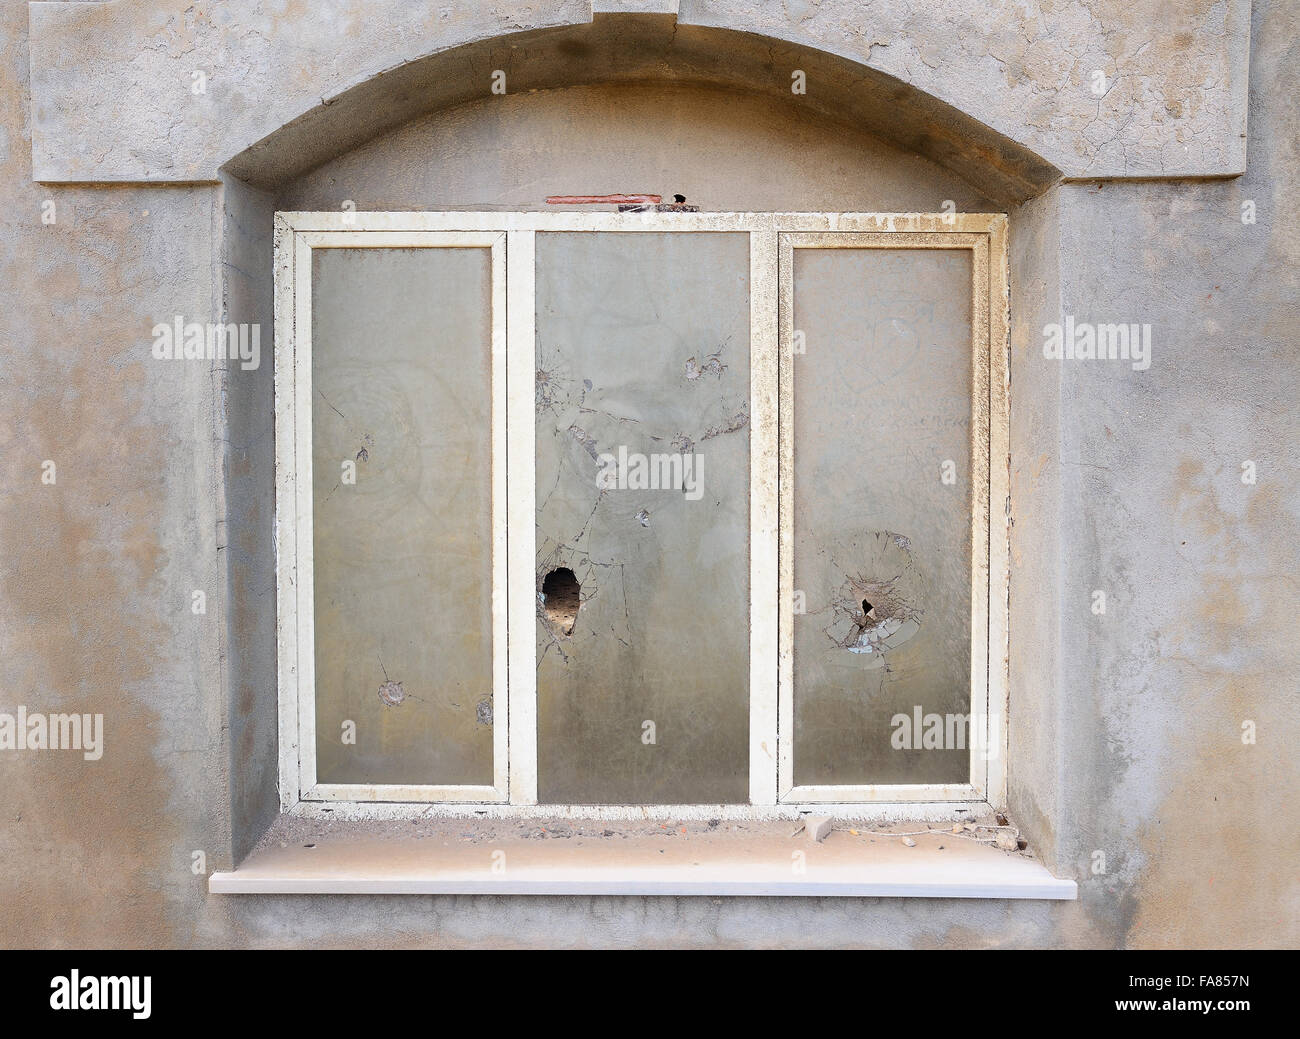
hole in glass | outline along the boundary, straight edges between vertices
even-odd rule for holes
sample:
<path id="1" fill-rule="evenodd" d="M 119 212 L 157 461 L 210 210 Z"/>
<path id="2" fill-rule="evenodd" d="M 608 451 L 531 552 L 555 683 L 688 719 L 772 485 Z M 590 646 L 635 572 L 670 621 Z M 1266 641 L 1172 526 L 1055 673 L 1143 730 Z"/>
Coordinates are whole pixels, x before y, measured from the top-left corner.
<path id="1" fill-rule="evenodd" d="M 562 567 L 551 571 L 545 576 L 542 586 L 543 604 L 548 621 L 564 636 L 572 636 L 580 603 L 580 585 L 571 569 Z"/>

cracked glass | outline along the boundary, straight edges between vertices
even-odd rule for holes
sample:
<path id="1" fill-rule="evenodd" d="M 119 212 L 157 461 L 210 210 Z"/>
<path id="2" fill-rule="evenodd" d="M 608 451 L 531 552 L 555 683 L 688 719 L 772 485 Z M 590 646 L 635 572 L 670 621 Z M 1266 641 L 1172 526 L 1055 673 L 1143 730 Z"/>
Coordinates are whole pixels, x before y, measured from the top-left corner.
<path id="1" fill-rule="evenodd" d="M 793 280 L 794 328 L 804 334 L 804 352 L 794 358 L 793 402 L 794 778 L 795 785 L 967 783 L 970 765 L 972 480 L 971 475 L 972 334 L 971 261 L 968 250 L 862 248 L 794 249 Z"/>
<path id="2" fill-rule="evenodd" d="M 492 698 L 491 251 L 484 248 L 329 248 L 312 250 L 312 429 L 317 779 L 321 783 L 490 785 L 493 780 Z"/>
<path id="3" fill-rule="evenodd" d="M 547 233 L 536 238 L 536 395 L 538 795 L 542 803 L 743 803 L 748 800 L 749 668 L 749 245 L 746 233 Z"/>

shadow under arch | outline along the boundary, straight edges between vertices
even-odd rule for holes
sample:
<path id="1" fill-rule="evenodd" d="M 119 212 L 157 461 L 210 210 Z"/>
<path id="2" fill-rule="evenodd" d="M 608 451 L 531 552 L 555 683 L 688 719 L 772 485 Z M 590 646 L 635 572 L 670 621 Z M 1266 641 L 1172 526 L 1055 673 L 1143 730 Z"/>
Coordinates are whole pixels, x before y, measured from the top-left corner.
<path id="1" fill-rule="evenodd" d="M 1062 177 L 1059 170 L 1040 156 L 956 108 L 896 78 L 826 51 L 733 29 L 678 24 L 672 15 L 596 14 L 591 23 L 510 34 L 438 52 L 376 75 L 301 115 L 227 161 L 222 171 L 262 190 L 273 190 L 331 159 L 420 116 L 490 96 L 494 70 L 504 71 L 507 91 L 512 94 L 580 85 L 670 83 L 724 86 L 803 105 L 819 115 L 873 135 L 947 168 L 989 198 L 1010 206 L 1039 194 Z M 807 93 L 792 94 L 794 70 L 803 71 Z"/>

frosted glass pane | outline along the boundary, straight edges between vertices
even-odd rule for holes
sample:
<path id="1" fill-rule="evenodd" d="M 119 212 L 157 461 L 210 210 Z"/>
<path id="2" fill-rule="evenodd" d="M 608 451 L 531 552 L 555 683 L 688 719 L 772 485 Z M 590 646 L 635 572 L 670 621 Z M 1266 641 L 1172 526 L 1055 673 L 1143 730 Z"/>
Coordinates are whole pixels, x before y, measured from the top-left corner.
<path id="1" fill-rule="evenodd" d="M 800 249 L 794 250 L 794 327 L 804 333 L 805 351 L 794 363 L 794 588 L 803 594 L 806 612 L 794 615 L 794 780 L 797 785 L 967 782 L 969 753 L 956 745 L 925 747 L 925 730 L 935 731 L 931 715 L 969 747 L 971 566 L 971 260 L 966 250 Z"/>
<path id="2" fill-rule="evenodd" d="M 537 367 L 538 799 L 553 803 L 743 803 L 748 797 L 748 698 L 749 262 L 746 234 L 648 233 L 544 233 L 537 235 Z M 598 486 L 601 471 L 617 485 Z"/>
<path id="3" fill-rule="evenodd" d="M 490 250 L 480 248 L 314 249 L 312 291 L 312 379 L 315 650 L 318 780 L 333 783 L 492 784 L 492 756 Z M 355 743 L 344 742 L 346 722 L 355 724 Z"/>

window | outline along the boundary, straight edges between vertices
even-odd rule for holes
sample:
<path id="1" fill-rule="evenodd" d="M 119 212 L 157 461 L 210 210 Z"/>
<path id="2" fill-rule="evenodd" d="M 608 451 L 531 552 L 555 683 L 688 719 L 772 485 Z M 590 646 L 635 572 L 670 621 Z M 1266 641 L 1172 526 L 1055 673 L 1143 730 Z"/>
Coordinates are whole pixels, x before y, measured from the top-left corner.
<path id="1" fill-rule="evenodd" d="M 998 216 L 593 213 L 285 214 L 276 223 L 276 408 L 282 802 L 409 802 L 472 806 L 690 806 L 758 815 L 795 805 L 1003 801 L 1005 777 L 1007 451 L 1005 218 Z"/>

